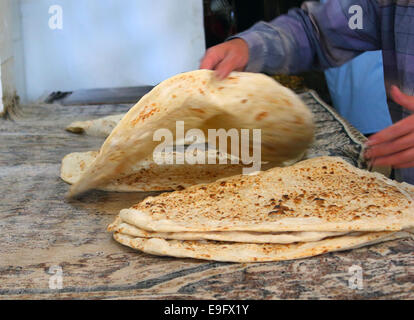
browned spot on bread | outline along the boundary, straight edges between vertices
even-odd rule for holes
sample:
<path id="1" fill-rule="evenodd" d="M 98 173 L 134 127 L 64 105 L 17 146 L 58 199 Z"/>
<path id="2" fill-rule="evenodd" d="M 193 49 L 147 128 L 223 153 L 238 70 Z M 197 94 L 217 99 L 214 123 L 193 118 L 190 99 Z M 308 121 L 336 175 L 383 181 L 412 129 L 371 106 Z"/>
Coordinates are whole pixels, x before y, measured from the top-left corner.
<path id="1" fill-rule="evenodd" d="M 265 118 L 268 114 L 268 112 L 262 112 L 258 114 L 255 118 L 258 122 L 259 121 Z"/>
<path id="2" fill-rule="evenodd" d="M 197 108 L 191 108 L 191 110 L 196 111 L 196 112 L 204 114 L 206 112 L 204 110 Z"/>
<path id="3" fill-rule="evenodd" d="M 146 105 L 140 113 L 139 113 L 138 117 L 131 121 L 131 123 L 134 127 L 138 122 L 143 121 L 150 117 L 154 114 L 160 110 L 157 108 L 152 108 L 147 106 Z"/>
<path id="4" fill-rule="evenodd" d="M 295 118 L 294 123 L 297 124 L 303 124 L 304 122 L 304 121 L 301 117 L 297 116 L 295 116 Z"/>
<path id="5" fill-rule="evenodd" d="M 288 100 L 284 98 L 281 98 L 281 101 L 285 104 L 289 106 L 292 106 L 292 103 Z"/>
<path id="6" fill-rule="evenodd" d="M 276 215 L 284 212 L 280 210 L 275 210 L 277 211 L 272 211 L 268 213 L 269 216 Z"/>

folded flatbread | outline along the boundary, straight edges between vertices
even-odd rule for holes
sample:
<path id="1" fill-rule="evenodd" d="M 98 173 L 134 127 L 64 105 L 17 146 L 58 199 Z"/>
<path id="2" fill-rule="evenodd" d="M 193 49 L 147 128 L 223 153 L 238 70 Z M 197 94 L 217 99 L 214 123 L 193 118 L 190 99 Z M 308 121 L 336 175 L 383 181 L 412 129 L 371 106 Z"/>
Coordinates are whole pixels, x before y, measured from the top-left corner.
<path id="1" fill-rule="evenodd" d="M 101 118 L 91 120 L 83 121 L 77 121 L 70 124 L 66 129 L 67 131 L 75 133 L 84 133 L 88 135 L 100 137 L 107 137 L 112 131 L 120 121 L 125 114 L 118 114 L 116 115 L 112 115 Z"/>
<path id="2" fill-rule="evenodd" d="M 401 231 L 399 232 L 373 232 L 359 233 L 336 237 L 327 238 L 320 241 L 312 242 L 304 242 L 289 244 L 264 244 L 242 243 L 235 243 L 208 241 L 192 241 L 168 240 L 157 238 L 144 238 L 134 237 L 119 233 L 114 233 L 114 239 L 122 244 L 147 253 L 157 255 L 220 261 L 235 262 L 260 262 L 296 259 L 319 255 L 327 252 L 347 250 L 378 243 L 413 236 L 408 232 Z"/>
<path id="3" fill-rule="evenodd" d="M 153 134 L 159 129 L 166 129 L 175 134 L 176 121 L 184 121 L 185 130 L 196 128 L 202 130 L 206 137 L 208 129 L 261 129 L 261 140 L 262 160 L 281 163 L 294 159 L 300 159 L 313 140 L 314 126 L 311 112 L 296 94 L 263 74 L 234 72 L 223 81 L 216 80 L 212 71 L 206 70 L 198 70 L 175 76 L 163 82 L 142 98 L 122 119 L 103 144 L 97 157 L 71 189 L 70 194 L 72 196 L 106 184 L 128 171 L 133 165 L 151 155 L 158 142 L 153 140 Z M 250 133 L 250 146 L 254 146 L 253 135 Z"/>
<path id="4" fill-rule="evenodd" d="M 129 209 L 124 209 L 107 230 L 114 232 L 114 239 L 123 244 L 150 254 L 223 261 L 244 262 L 276 261 L 302 258 L 330 252 L 351 249 L 386 241 L 412 236 L 414 224 L 413 186 L 393 181 L 377 173 L 372 173 L 355 168 L 339 157 L 320 157 L 303 161 L 290 167 L 272 169 L 249 176 L 244 175 L 234 176 L 211 183 L 193 186 L 183 190 L 148 198 Z"/>
<path id="5" fill-rule="evenodd" d="M 157 191 L 180 190 L 190 186 L 202 183 L 209 183 L 225 177 L 241 174 L 243 167 L 242 163 L 235 164 L 231 164 L 231 155 L 225 154 L 222 156 L 228 158 L 228 164 L 187 164 L 178 165 L 174 164 L 157 164 L 153 159 L 152 155 L 136 163 L 129 168 L 127 172 L 121 173 L 119 177 L 102 186 L 97 189 L 108 191 L 126 192 L 149 191 Z M 98 151 L 72 153 L 65 156 L 62 161 L 60 177 L 66 182 L 70 184 L 77 183 L 88 167 L 90 167 L 98 155 Z M 217 154 L 217 150 L 210 150 L 214 152 L 205 152 L 206 157 L 210 156 L 216 158 Z M 272 164 L 263 163 L 262 168 L 272 167 Z M 165 156 L 167 157 L 174 157 L 175 151 Z"/>
<path id="6" fill-rule="evenodd" d="M 342 235 L 348 232 L 286 232 L 272 233 L 228 231 L 220 232 L 172 232 L 168 233 L 152 232 L 141 229 L 122 221 L 119 215 L 112 224 L 108 226 L 108 231 L 115 232 L 134 237 L 145 238 L 156 238 L 180 240 L 208 240 L 232 242 L 247 243 L 277 243 L 281 244 L 299 242 L 304 242 L 317 241 L 329 237 Z"/>
<path id="7" fill-rule="evenodd" d="M 414 214 L 412 194 L 412 188 L 389 179 L 377 173 L 372 173 L 356 168 L 339 157 L 321 157 L 302 161 L 290 167 L 275 168 L 252 175 L 239 175 L 219 180 L 209 184 L 193 186 L 183 190 L 148 198 L 129 209 L 120 210 L 121 220 L 140 229 L 154 232 L 201 232 L 224 231 L 277 232 L 317 231 L 322 232 L 377 231 L 397 231 L 414 226 Z"/>

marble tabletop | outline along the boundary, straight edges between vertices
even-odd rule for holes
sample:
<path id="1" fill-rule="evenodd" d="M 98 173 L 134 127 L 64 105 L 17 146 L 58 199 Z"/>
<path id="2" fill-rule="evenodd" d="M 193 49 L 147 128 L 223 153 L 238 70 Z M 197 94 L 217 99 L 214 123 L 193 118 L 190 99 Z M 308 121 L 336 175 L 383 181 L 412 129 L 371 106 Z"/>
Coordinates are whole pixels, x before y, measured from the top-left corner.
<path id="1" fill-rule="evenodd" d="M 68 201 L 63 198 L 69 187 L 59 177 L 60 161 L 68 152 L 97 150 L 103 142 L 102 138 L 74 134 L 64 131 L 65 126 L 75 120 L 86 120 L 128 111 L 129 105 L 73 106 L 39 104 L 23 107 L 15 111 L 6 119 L 0 120 L 0 299 L 257 299 L 414 299 L 414 239 L 403 239 L 355 250 L 326 254 L 306 259 L 269 263 L 237 264 L 153 256 L 139 252 L 116 243 L 105 229 L 120 209 L 133 205 L 152 193 L 120 193 L 95 191 L 77 200 Z M 318 132 L 314 147 L 308 155 L 337 154 L 360 166 L 365 166 L 360 157 L 360 140 L 364 138 L 353 130 L 344 129 L 347 134 L 341 135 L 334 133 L 342 130 L 343 124 L 331 111 L 319 109 L 321 104 L 312 92 L 301 94 L 315 112 Z"/>

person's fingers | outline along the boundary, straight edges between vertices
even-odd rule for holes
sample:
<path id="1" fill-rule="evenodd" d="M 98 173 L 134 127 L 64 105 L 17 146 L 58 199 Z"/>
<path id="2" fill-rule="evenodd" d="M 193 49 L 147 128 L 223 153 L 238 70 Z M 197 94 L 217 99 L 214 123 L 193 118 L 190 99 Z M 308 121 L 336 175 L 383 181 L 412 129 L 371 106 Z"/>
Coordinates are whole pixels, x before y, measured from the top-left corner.
<path id="1" fill-rule="evenodd" d="M 208 49 L 200 64 L 200 69 L 205 69 L 216 70 L 216 77 L 221 80 L 227 77 L 230 72 L 235 70 L 242 71 L 247 63 L 249 58 L 249 51 L 247 43 L 241 39 L 234 39 Z"/>
<path id="2" fill-rule="evenodd" d="M 414 148 L 412 148 L 405 150 L 388 156 L 377 158 L 376 158 L 372 161 L 372 165 L 375 166 L 397 166 L 405 164 L 414 161 Z"/>
<path id="3" fill-rule="evenodd" d="M 212 53 L 214 54 L 206 54 L 203 58 L 200 64 L 199 69 L 203 69 L 214 70 L 215 66 L 219 63 L 221 59 L 219 55 Z"/>
<path id="4" fill-rule="evenodd" d="M 365 154 L 365 157 L 369 159 L 372 158 L 376 158 L 385 156 L 389 155 L 405 150 L 409 148 L 414 147 L 414 131 L 404 136 L 398 138 L 390 142 L 387 142 L 370 147 Z"/>
<path id="5" fill-rule="evenodd" d="M 366 153 L 365 158 L 372 159 L 372 165 L 377 166 L 392 166 L 396 168 L 407 168 L 414 165 L 414 114 L 404 119 L 370 137 L 366 144 L 369 148 Z M 414 97 L 405 94 L 395 86 L 391 86 L 391 97 L 396 103 L 414 112 Z"/>
<path id="6" fill-rule="evenodd" d="M 222 45 L 218 45 L 207 50 L 205 55 L 201 61 L 199 69 L 205 69 L 214 70 L 216 66 L 225 56 L 226 52 L 225 47 L 224 49 Z"/>
<path id="7" fill-rule="evenodd" d="M 403 93 L 398 87 L 393 85 L 390 92 L 391 94 L 392 99 L 398 104 L 412 111 L 414 111 L 414 96 L 410 96 Z"/>
<path id="8" fill-rule="evenodd" d="M 219 80 L 223 80 L 225 78 L 234 70 L 238 68 L 240 68 L 239 61 L 238 57 L 233 55 L 229 54 L 216 66 L 216 75 Z"/>
<path id="9" fill-rule="evenodd" d="M 373 135 L 369 137 L 368 141 L 366 143 L 367 146 L 371 146 L 391 141 L 399 137 L 407 134 L 414 129 L 414 116 L 410 116 Z"/>
<path id="10" fill-rule="evenodd" d="M 215 66 L 217 62 L 217 57 L 208 55 L 205 55 L 201 61 L 200 64 L 199 69 L 206 69 L 210 70 L 214 69 Z"/>

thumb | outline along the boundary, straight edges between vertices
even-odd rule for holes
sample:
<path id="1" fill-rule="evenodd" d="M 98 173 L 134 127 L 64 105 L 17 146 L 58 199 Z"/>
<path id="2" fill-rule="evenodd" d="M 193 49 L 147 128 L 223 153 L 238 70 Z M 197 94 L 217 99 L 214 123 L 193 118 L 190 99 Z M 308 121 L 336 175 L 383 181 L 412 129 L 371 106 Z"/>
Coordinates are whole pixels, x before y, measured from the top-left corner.
<path id="1" fill-rule="evenodd" d="M 391 96 L 394 102 L 409 110 L 414 111 L 414 96 L 410 96 L 403 93 L 397 86 L 393 85 L 391 88 Z"/>

